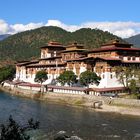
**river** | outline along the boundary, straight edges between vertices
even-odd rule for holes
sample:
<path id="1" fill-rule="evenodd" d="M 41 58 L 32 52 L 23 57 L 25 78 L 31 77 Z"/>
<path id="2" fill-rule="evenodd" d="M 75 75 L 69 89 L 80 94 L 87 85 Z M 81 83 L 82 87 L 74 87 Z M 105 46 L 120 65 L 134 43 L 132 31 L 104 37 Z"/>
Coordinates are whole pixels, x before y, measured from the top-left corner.
<path id="1" fill-rule="evenodd" d="M 41 133 L 41 137 L 40 140 L 44 140 L 46 139 L 51 140 L 53 136 L 54 135 L 58 132 L 63 130 L 64 131 L 71 135 L 76 135 L 80 137 L 84 140 L 140 140 L 140 117 L 135 117 L 123 115 L 121 115 L 113 113 L 107 113 L 97 112 L 90 110 L 85 109 L 87 108 L 77 108 L 65 105 L 55 103 L 51 102 L 46 102 L 38 101 L 30 99 L 22 98 L 10 95 L 0 91 L 0 124 L 5 123 L 8 119 L 9 115 L 12 115 L 14 119 L 22 124 L 26 123 L 28 119 L 33 118 L 40 121 L 40 129 L 39 133 Z"/>

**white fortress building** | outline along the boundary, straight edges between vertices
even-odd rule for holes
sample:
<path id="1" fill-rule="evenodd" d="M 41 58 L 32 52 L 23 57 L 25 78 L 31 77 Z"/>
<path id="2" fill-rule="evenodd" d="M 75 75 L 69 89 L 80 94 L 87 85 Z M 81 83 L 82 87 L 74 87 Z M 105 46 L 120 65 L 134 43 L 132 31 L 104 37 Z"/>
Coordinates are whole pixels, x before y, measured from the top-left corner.
<path id="1" fill-rule="evenodd" d="M 138 68 L 140 68 L 140 49 L 138 48 L 134 48 L 131 44 L 121 43 L 117 40 L 113 40 L 112 42 L 102 45 L 99 49 L 88 50 L 84 49 L 84 46 L 74 43 L 70 45 L 66 46 L 66 47 L 57 42 L 49 42 L 47 46 L 45 46 L 41 47 L 41 54 L 40 59 L 33 61 L 23 61 L 16 64 L 16 76 L 15 80 L 22 81 L 30 83 L 35 84 L 34 79 L 37 72 L 37 71 L 44 70 L 48 73 L 48 80 L 43 84 L 47 84 L 51 85 L 56 78 L 63 72 L 67 70 L 71 70 L 72 71 L 78 76 L 83 72 L 87 70 L 92 71 L 93 71 L 98 74 L 101 78 L 100 84 L 98 86 L 92 85 L 90 85 L 90 89 L 91 87 L 93 91 L 103 92 L 110 91 L 118 91 L 118 92 L 123 90 L 123 85 L 121 85 L 118 81 L 115 69 L 116 66 L 123 66 L 130 67 L 134 66 Z"/>

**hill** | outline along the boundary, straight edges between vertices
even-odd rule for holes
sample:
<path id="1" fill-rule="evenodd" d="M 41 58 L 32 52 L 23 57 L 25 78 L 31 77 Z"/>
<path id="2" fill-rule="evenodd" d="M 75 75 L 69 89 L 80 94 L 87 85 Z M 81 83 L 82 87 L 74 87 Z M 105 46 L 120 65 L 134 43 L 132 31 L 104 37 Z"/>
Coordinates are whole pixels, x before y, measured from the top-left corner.
<path id="1" fill-rule="evenodd" d="M 90 49 L 99 47 L 102 44 L 109 41 L 109 40 L 116 39 L 122 40 L 122 39 L 108 32 L 105 32 L 101 30 L 97 29 L 84 28 L 76 31 L 74 32 L 67 32 L 67 31 L 60 28 L 58 27 L 51 26 L 47 27 L 43 27 L 36 29 L 19 33 L 11 36 L 6 39 L 2 41 L 0 41 L 0 60 L 7 60 L 9 63 L 9 60 L 25 60 L 32 59 L 33 57 L 37 58 L 40 57 L 40 47 L 47 44 L 50 41 L 57 41 L 65 45 L 67 45 L 76 41 L 77 42 L 84 45 L 85 47 Z"/>
<path id="2" fill-rule="evenodd" d="M 9 34 L 3 34 L 5 35 L 0 35 L 0 41 L 4 39 L 5 39 L 11 35 Z"/>
<path id="3" fill-rule="evenodd" d="M 133 44 L 135 45 L 133 46 L 140 47 L 140 34 L 133 36 L 129 38 L 126 38 L 125 40 L 130 43 Z"/>

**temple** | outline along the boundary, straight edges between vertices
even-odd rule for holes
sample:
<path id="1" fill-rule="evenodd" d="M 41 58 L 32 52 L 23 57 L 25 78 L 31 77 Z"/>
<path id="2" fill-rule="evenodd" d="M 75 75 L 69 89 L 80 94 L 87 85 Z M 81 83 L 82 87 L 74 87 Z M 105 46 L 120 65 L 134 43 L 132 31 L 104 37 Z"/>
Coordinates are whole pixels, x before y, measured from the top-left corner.
<path id="1" fill-rule="evenodd" d="M 101 77 L 101 80 L 99 85 L 89 85 L 90 88 L 94 91 L 102 92 L 109 91 L 122 91 L 123 89 L 123 85 L 119 83 L 115 70 L 116 66 L 125 66 L 130 67 L 135 66 L 136 68 L 140 68 L 140 50 L 139 48 L 135 48 L 131 45 L 133 44 L 122 43 L 117 40 L 113 40 L 113 41 L 103 45 L 99 48 L 91 50 L 83 49 L 86 48 L 82 45 L 76 43 L 76 42 L 70 45 L 66 46 L 66 47 L 61 44 L 57 42 L 49 42 L 47 46 L 45 46 L 41 47 L 41 54 L 40 59 L 32 61 L 26 61 L 18 62 L 16 65 L 16 76 L 15 80 L 23 81 L 26 82 L 34 84 L 34 79 L 37 72 L 37 71 L 41 70 L 45 70 L 48 74 L 48 80 L 46 80 L 43 84 L 55 85 L 54 84 L 54 82 L 57 77 L 63 72 L 67 70 L 71 70 L 72 71 L 79 77 L 81 73 L 87 70 L 92 71 L 96 73 Z"/>

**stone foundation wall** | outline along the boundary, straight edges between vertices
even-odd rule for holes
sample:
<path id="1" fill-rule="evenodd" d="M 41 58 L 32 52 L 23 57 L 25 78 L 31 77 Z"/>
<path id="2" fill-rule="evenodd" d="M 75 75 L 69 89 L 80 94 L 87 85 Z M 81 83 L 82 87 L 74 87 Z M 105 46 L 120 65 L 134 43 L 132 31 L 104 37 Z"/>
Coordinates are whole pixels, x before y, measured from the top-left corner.
<path id="1" fill-rule="evenodd" d="M 17 88 L 15 87 L 11 89 L 10 87 L 0 87 L 1 90 L 5 91 L 14 95 L 23 96 L 21 97 L 35 98 L 41 100 L 49 100 L 61 102 L 71 104 L 81 105 L 86 106 L 92 106 L 94 102 L 98 101 L 102 101 L 104 105 L 105 104 L 119 106 L 139 107 L 140 107 L 140 100 L 132 99 L 116 98 L 112 98 L 100 96 L 90 95 L 83 94 L 83 95 L 74 94 L 66 93 L 59 93 L 47 92 L 43 93 L 43 94 L 37 91 L 24 89 Z"/>
<path id="2" fill-rule="evenodd" d="M 54 93 L 48 92 L 50 93 L 46 93 L 44 96 L 44 98 L 48 99 L 57 100 L 63 100 L 65 103 L 65 101 L 68 102 L 66 101 L 70 102 L 79 101 L 84 102 L 82 103 L 86 105 L 87 104 L 91 105 L 96 101 L 102 101 L 104 105 L 105 104 L 111 105 L 122 106 L 138 107 L 140 107 L 140 100 L 132 99 L 116 98 L 103 97 L 103 96 L 88 95 L 84 94 L 86 95 L 69 94 L 63 93 L 64 94 L 60 93 Z"/>

